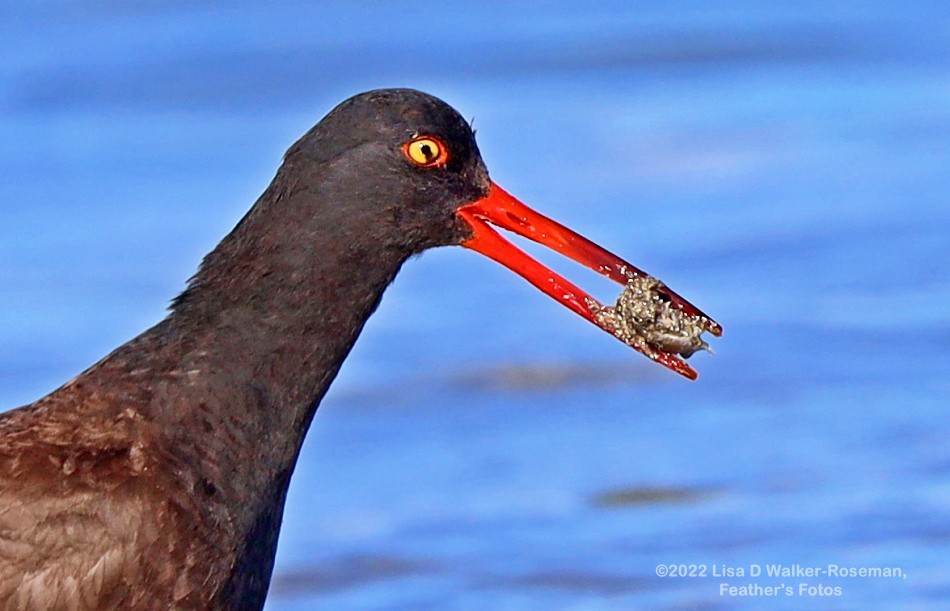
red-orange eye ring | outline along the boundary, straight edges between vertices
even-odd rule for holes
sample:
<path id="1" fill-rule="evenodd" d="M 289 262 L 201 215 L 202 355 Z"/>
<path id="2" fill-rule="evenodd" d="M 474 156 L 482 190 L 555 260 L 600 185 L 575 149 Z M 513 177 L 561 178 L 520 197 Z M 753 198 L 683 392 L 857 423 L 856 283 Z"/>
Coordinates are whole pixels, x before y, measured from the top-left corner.
<path id="1" fill-rule="evenodd" d="M 448 149 L 441 140 L 433 136 L 425 135 L 415 137 L 403 145 L 403 151 L 406 157 L 415 165 L 426 168 L 441 166 L 447 162 L 449 157 Z"/>

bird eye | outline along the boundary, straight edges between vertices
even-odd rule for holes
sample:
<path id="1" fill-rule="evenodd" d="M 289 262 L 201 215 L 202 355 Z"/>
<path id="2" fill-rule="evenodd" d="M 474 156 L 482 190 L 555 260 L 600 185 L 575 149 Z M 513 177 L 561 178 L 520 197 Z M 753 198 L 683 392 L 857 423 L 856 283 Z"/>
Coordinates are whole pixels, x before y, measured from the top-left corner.
<path id="1" fill-rule="evenodd" d="M 403 148 L 406 157 L 415 164 L 421 167 L 431 167 L 444 165 L 448 159 L 448 151 L 445 145 L 438 139 L 432 136 L 419 136 L 406 143 Z"/>

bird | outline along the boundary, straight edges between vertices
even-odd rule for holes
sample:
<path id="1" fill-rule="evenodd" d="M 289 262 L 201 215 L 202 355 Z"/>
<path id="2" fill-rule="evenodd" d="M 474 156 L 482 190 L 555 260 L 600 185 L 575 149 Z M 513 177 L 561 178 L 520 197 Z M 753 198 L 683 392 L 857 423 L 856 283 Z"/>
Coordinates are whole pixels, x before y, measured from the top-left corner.
<path id="1" fill-rule="evenodd" d="M 358 94 L 340 103 L 287 150 L 272 182 L 234 228 L 203 260 L 163 319 L 45 397 L 0 415 L 0 609 L 262 609 L 271 577 L 285 499 L 304 437 L 320 402 L 387 287 L 407 260 L 427 249 L 458 244 L 498 261 L 577 313 L 609 331 L 588 294 L 513 246 L 497 229 L 533 239 L 621 283 L 642 271 L 522 203 L 490 179 L 470 125 L 456 110 L 436 97 L 411 89 L 380 89 Z M 678 311 L 703 322 L 704 329 L 718 335 L 722 327 L 662 284 L 659 297 Z M 633 345 L 652 358 L 691 379 L 696 373 L 672 351 Z"/>

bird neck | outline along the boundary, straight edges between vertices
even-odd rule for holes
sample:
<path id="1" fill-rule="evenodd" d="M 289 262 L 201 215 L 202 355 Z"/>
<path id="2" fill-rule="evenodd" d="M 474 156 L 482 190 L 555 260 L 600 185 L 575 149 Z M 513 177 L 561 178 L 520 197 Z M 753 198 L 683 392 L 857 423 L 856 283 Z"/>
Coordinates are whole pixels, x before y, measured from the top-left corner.
<path id="1" fill-rule="evenodd" d="M 355 239 L 366 227 L 343 224 L 338 209 L 309 205 L 310 216 L 328 209 L 326 222 L 315 231 L 313 219 L 296 218 L 298 206 L 272 206 L 281 193 L 271 188 L 232 232 L 205 259 L 186 291 L 174 302 L 169 317 L 113 353 L 87 374 L 97 387 L 127 397 L 136 392 L 140 419 L 156 429 L 176 471 L 213 497 L 205 502 L 224 508 L 240 508 L 229 518 L 234 542 L 250 541 L 251 549 L 237 552 L 237 564 L 271 562 L 289 480 L 305 435 L 319 403 L 368 319 L 409 253 L 387 246 L 385 240 Z M 142 380 L 148 380 L 146 395 L 141 396 Z"/>
<path id="2" fill-rule="evenodd" d="M 208 256 L 186 292 L 175 303 L 164 330 L 179 346 L 173 362 L 196 397 L 189 398 L 181 415 L 184 430 L 205 431 L 207 424 L 224 429 L 228 443 L 219 448 L 218 462 L 233 461 L 233 468 L 256 481 L 244 491 L 245 501 L 266 496 L 273 482 L 292 470 L 302 441 L 319 403 L 379 301 L 408 255 L 371 240 L 356 239 L 329 206 L 310 210 L 310 215 L 329 209 L 329 217 L 318 232 L 308 233 L 306 219 L 283 216 L 277 210 L 266 210 L 260 201 L 227 238 Z M 266 229 L 256 226 L 266 219 L 270 226 Z"/>

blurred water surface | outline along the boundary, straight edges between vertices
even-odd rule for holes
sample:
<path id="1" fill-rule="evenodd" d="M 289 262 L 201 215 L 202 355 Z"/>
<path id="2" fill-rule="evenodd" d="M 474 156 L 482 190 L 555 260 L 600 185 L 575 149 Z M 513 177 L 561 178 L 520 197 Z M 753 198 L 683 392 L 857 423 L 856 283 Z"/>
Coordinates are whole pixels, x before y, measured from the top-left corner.
<path id="1" fill-rule="evenodd" d="M 657 367 L 548 300 L 504 269 L 458 248 L 433 251 L 407 265 L 371 321 L 317 415 L 292 485 L 268 608 L 718 608 L 774 606 L 785 608 L 944 608 L 950 598 L 950 421 L 947 417 L 950 279 L 950 46 L 945 3 L 805 2 L 782 7 L 730 0 L 722 2 L 551 4 L 299 3 L 57 3 L 5 2 L 0 13 L 0 408 L 35 400 L 157 320 L 206 252 L 232 227 L 269 181 L 285 148 L 337 102 L 362 89 L 409 85 L 441 96 L 474 120 L 492 177 L 523 200 L 658 275 L 725 325 L 714 356 L 693 357 L 702 378 L 691 384 Z M 907 578 L 658 578 L 657 563 L 703 563 L 710 567 L 782 564 L 901 567 Z M 719 595 L 719 583 L 792 585 L 796 596 L 749 599 Z M 609 301 L 615 289 L 571 264 L 544 258 Z M 840 597 L 798 597 L 800 582 L 842 587 Z"/>

